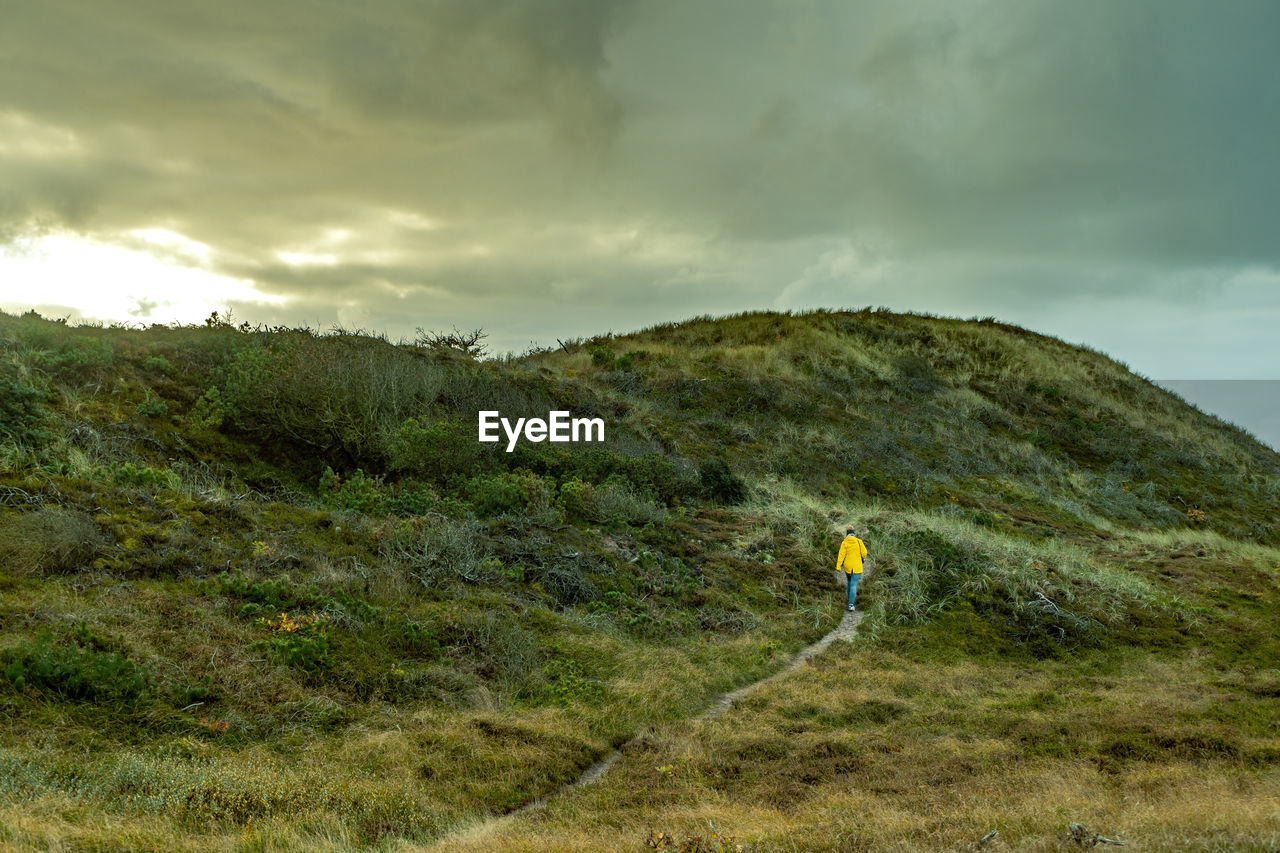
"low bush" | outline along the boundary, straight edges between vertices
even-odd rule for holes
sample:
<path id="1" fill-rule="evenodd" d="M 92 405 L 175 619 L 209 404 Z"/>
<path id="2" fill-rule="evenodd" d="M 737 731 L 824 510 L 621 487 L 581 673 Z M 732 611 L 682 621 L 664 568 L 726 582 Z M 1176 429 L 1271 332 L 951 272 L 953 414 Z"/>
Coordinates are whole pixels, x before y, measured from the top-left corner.
<path id="1" fill-rule="evenodd" d="M 48 416 L 44 405 L 49 399 L 48 395 L 18 361 L 16 356 L 0 356 L 0 440 L 27 445 L 40 444 L 49 437 L 45 428 Z"/>
<path id="2" fill-rule="evenodd" d="M 592 358 L 592 362 L 594 366 L 607 369 L 613 366 L 614 360 L 613 350 L 607 345 L 603 343 L 597 343 L 588 347 L 588 351 Z"/>
<path id="3" fill-rule="evenodd" d="M 409 418 L 402 422 L 388 440 L 387 454 L 389 470 L 406 472 L 439 483 L 444 483 L 453 477 L 466 476 L 473 473 L 479 461 L 479 446 L 476 440 L 474 425 L 469 427 L 458 421 L 429 421 L 419 418 Z"/>
<path id="4" fill-rule="evenodd" d="M 23 642 L 0 652 L 0 664 L 5 678 L 16 690 L 30 689 L 64 700 L 86 702 L 132 710 L 151 696 L 151 679 L 147 670 L 115 652 L 105 652 L 72 644 L 56 642 L 46 633 L 32 641 Z"/>
<path id="5" fill-rule="evenodd" d="M 661 520 L 665 514 L 660 507 L 638 495 L 624 482 L 607 482 L 594 491 L 594 520 L 604 524 L 617 525 L 623 524 L 640 526 Z"/>
<path id="6" fill-rule="evenodd" d="M 639 495 L 624 481 L 612 480 L 598 487 L 574 478 L 560 484 L 558 503 L 569 518 L 606 525 L 642 525 L 661 520 L 665 514 L 661 507 Z"/>
<path id="7" fill-rule="evenodd" d="M 397 484 L 390 490 L 386 504 L 387 510 L 397 515 L 406 517 L 424 515 L 430 512 L 444 512 L 440 497 L 428 486 L 411 481 Z"/>
<path id="8" fill-rule="evenodd" d="M 110 342 L 102 338 L 82 335 L 78 335 L 65 342 L 61 348 L 42 357 L 43 366 L 60 379 L 68 382 L 87 383 L 102 377 L 104 370 L 113 364 L 115 355 L 114 349 Z"/>
<path id="9" fill-rule="evenodd" d="M 1089 507 L 1108 518 L 1121 520 L 1135 526 L 1165 528 L 1181 526 L 1187 521 L 1183 514 L 1157 499 L 1154 482 L 1138 484 L 1122 484 L 1102 477 L 1090 476 L 1089 480 L 1092 487 L 1087 499 Z"/>
<path id="10" fill-rule="evenodd" d="M 329 666 L 331 645 L 328 633 L 328 620 L 325 615 L 313 612 L 296 616 L 282 611 L 277 617 L 260 617 L 258 623 L 270 633 L 270 637 L 254 642 L 251 648 L 276 662 L 310 672 L 316 672 Z"/>
<path id="11" fill-rule="evenodd" d="M 136 465 L 130 462 L 126 462 L 111 468 L 99 469 L 95 474 L 119 485 L 149 488 L 177 488 L 180 484 L 179 478 L 171 471 Z"/>
<path id="12" fill-rule="evenodd" d="M 582 704 L 593 704 L 599 702 L 604 696 L 604 686 L 600 680 L 587 677 L 581 664 L 574 660 L 563 658 L 554 658 L 543 667 L 543 676 L 546 681 L 542 691 L 542 701 L 564 707 L 571 707 Z"/>
<path id="13" fill-rule="evenodd" d="M 168 413 L 168 405 L 164 400 L 154 396 L 149 390 L 144 400 L 135 407 L 135 414 L 144 417 L 159 417 Z"/>
<path id="14" fill-rule="evenodd" d="M 942 383 L 941 378 L 927 359 L 915 354 L 909 354 L 894 359 L 893 364 L 896 372 L 906 389 L 917 394 L 929 394 L 938 390 Z"/>
<path id="15" fill-rule="evenodd" d="M 465 492 L 467 498 L 480 516 L 488 516 L 515 511 L 524 507 L 526 500 L 522 479 L 518 474 L 504 473 L 492 476 L 482 476 L 473 478 L 466 483 Z"/>
<path id="16" fill-rule="evenodd" d="M 314 587 L 295 584 L 288 575 L 256 581 L 251 581 L 242 574 L 223 572 L 206 585 L 210 590 L 242 598 L 255 605 L 262 605 L 273 611 L 322 606 L 325 601 L 324 596 Z M 251 612 L 256 615 L 256 610 Z"/>
<path id="17" fill-rule="evenodd" d="M 705 580 L 700 570 L 687 564 L 678 557 L 672 557 L 645 551 L 641 553 L 638 560 L 639 577 L 650 590 L 667 597 L 679 600 L 687 599 L 690 594 L 704 586 Z"/>
<path id="18" fill-rule="evenodd" d="M 737 504 L 745 500 L 747 496 L 746 484 L 729 468 L 727 461 L 720 457 L 713 457 L 702 464 L 699 471 L 699 478 L 702 490 L 707 497 L 713 500 L 728 504 Z"/>
<path id="19" fill-rule="evenodd" d="M 594 512 L 595 498 L 593 486 L 576 478 L 573 478 L 561 484 L 559 491 L 559 503 L 569 517 L 584 520 L 592 520 Z"/>
<path id="20" fill-rule="evenodd" d="M 537 581 L 544 591 L 548 594 L 561 606 L 571 606 L 593 602 L 600 598 L 600 592 L 595 583 L 588 578 L 578 566 L 572 563 L 561 563 L 546 567 L 538 573 Z"/>
<path id="21" fill-rule="evenodd" d="M 629 457 L 600 447 L 578 447 L 570 450 L 562 447 L 524 443 L 518 446 L 513 454 L 513 464 L 553 478 L 562 483 L 575 480 L 590 484 L 600 484 L 609 480 L 626 483 L 640 496 L 669 505 L 679 499 L 696 496 L 701 488 L 696 472 L 689 467 L 683 467 L 675 460 L 653 453 Z"/>
<path id="22" fill-rule="evenodd" d="M 143 360 L 141 367 L 145 372 L 166 375 L 171 372 L 172 366 L 168 359 L 163 356 L 151 356 Z"/>
<path id="23" fill-rule="evenodd" d="M 915 625 L 947 614 L 984 622 L 1007 642 L 1040 657 L 1053 656 L 1078 645 L 1098 645 L 1112 627 L 1125 623 L 1131 610 L 1164 606 L 1141 579 L 1092 564 L 1082 553 L 1066 547 L 1044 552 L 1025 541 L 1008 538 L 958 520 L 945 523 L 936 519 L 895 517 L 869 523 L 868 540 L 873 543 L 871 583 L 866 590 L 894 623 Z"/>
<path id="24" fill-rule="evenodd" d="M 282 444 L 339 453 L 354 465 L 379 466 L 386 460 L 387 440 L 411 415 L 429 409 L 445 388 L 447 370 L 431 361 L 412 355 L 376 338 L 346 334 L 318 337 L 299 331 L 284 331 L 261 336 L 253 335 L 215 372 L 215 385 L 219 391 L 217 406 L 210 405 L 210 416 L 239 431 Z M 402 448 L 413 461 L 412 447 Z"/>
<path id="25" fill-rule="evenodd" d="M 361 469 L 357 469 L 344 479 L 334 472 L 331 467 L 326 466 L 319 482 L 319 494 L 322 501 L 328 506 L 362 513 L 366 515 L 380 515 L 386 511 L 388 502 L 381 490 L 381 479 L 367 476 Z"/>
<path id="26" fill-rule="evenodd" d="M 255 618 L 272 617 L 283 611 L 322 611 L 331 621 L 360 622 L 378 619 L 384 615 L 379 607 L 342 592 L 330 594 L 312 585 L 295 583 L 288 574 L 260 580 L 251 580 L 242 575 L 223 572 L 211 580 L 203 583 L 203 589 L 244 599 L 247 603 L 240 611 L 243 616 Z"/>
<path id="27" fill-rule="evenodd" d="M 491 564 L 484 561 L 488 554 L 488 542 L 479 524 L 471 520 L 457 520 L 432 516 L 425 518 L 416 518 L 386 525 L 377 532 L 381 556 L 399 563 L 424 586 L 435 588 L 457 580 L 473 583 L 498 580 Z"/>
<path id="28" fill-rule="evenodd" d="M 554 508 L 552 487 L 542 478 L 525 470 L 475 477 L 468 481 L 463 491 L 479 516 L 489 516 L 518 512 L 540 521 L 549 521 L 548 515 Z"/>

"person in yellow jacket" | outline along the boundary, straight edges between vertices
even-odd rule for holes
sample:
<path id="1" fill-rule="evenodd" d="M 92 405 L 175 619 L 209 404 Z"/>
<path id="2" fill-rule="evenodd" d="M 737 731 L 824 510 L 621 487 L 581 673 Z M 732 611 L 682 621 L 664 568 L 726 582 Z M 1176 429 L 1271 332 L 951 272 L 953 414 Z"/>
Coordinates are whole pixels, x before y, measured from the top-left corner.
<path id="1" fill-rule="evenodd" d="M 848 606 L 848 611 L 854 611 L 857 586 L 863 572 L 863 561 L 868 555 L 868 551 L 864 542 L 856 536 L 853 528 L 848 528 L 840 548 L 837 560 L 837 571 L 843 571 L 846 575 Z"/>

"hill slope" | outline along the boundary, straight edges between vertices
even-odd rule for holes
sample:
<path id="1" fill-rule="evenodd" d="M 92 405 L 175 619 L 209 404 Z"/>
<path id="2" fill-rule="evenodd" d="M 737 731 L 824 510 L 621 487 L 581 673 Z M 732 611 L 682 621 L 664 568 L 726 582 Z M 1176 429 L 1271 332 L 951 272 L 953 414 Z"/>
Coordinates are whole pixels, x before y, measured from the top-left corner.
<path id="1" fill-rule="evenodd" d="M 1148 849 L 1275 844 L 1278 539 L 1280 456 L 1096 353 L 1005 325 L 866 311 L 700 319 L 504 359 L 476 360 L 460 340 L 399 345 L 362 334 L 235 328 L 214 317 L 204 328 L 96 329 L 0 314 L 0 702 L 9 721 L 0 743 L 0 843 L 153 849 L 423 844 L 557 788 L 621 743 L 632 744 L 604 781 L 513 823 L 479 849 L 641 849 L 652 830 L 691 835 L 708 821 L 758 849 L 951 849 L 999 825 L 1002 841 L 1050 848 L 1069 817 L 1140 835 Z M 843 524 L 864 530 L 874 556 L 862 632 L 717 720 L 691 721 L 720 693 L 762 677 L 835 625 L 842 610 L 830 569 Z M 605 421 L 603 444 L 478 444 L 476 411 L 540 418 L 555 408 Z"/>

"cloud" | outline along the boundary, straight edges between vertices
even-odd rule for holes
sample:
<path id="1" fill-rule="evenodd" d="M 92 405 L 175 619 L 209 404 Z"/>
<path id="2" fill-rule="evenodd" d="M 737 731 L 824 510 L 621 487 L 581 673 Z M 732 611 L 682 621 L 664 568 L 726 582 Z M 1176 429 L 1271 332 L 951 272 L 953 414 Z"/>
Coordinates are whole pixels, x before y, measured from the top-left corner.
<path id="1" fill-rule="evenodd" d="M 1118 296 L 1204 310 L 1209 298 L 1253 299 L 1231 283 L 1245 269 L 1280 269 L 1280 173 L 1270 149 L 1280 127 L 1274 33 L 1280 30 L 1280 6 L 1269 2 L 1202 3 L 1179 0 L 1084 4 L 972 0 L 685 3 L 600 0 L 298 2 L 140 5 L 51 0 L 9 8 L 0 36 L 0 243 L 70 233 L 207 273 L 209 281 L 253 282 L 272 321 L 361 318 L 400 334 L 436 315 L 442 325 L 488 326 L 498 347 L 685 316 L 758 307 L 869 303 L 1018 317 L 1052 330 L 1064 302 L 1077 312 Z"/>

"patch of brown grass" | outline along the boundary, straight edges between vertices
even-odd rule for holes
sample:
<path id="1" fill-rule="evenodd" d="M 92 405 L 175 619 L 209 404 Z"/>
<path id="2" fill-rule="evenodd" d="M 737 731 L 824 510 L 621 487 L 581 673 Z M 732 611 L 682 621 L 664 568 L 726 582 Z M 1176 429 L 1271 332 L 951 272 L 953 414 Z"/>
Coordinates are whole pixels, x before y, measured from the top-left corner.
<path id="1" fill-rule="evenodd" d="M 636 851 L 656 828 L 679 836 L 720 831 L 759 851 L 969 850 L 993 828 L 1000 831 L 982 850 L 1078 850 L 1064 835 L 1071 822 L 1146 850 L 1273 849 L 1280 840 L 1280 764 L 1276 759 L 1280 732 L 1246 713 L 1236 720 L 1207 713 L 1225 705 L 1266 701 L 1216 683 L 1198 655 L 1162 660 L 1138 657 L 1025 665 L 965 662 L 942 666 L 913 660 L 855 643 L 834 645 L 830 652 L 788 679 L 768 684 L 717 720 L 672 725 L 630 745 L 604 780 L 552 802 L 545 810 L 490 824 L 427 849 L 446 851 Z"/>
<path id="2" fill-rule="evenodd" d="M 54 507 L 46 507 L 32 511 L 13 513 L 0 518 L 0 562 L 11 575 L 35 576 L 71 572 L 87 567 L 106 546 L 106 537 L 93 521 L 82 512 Z"/>

